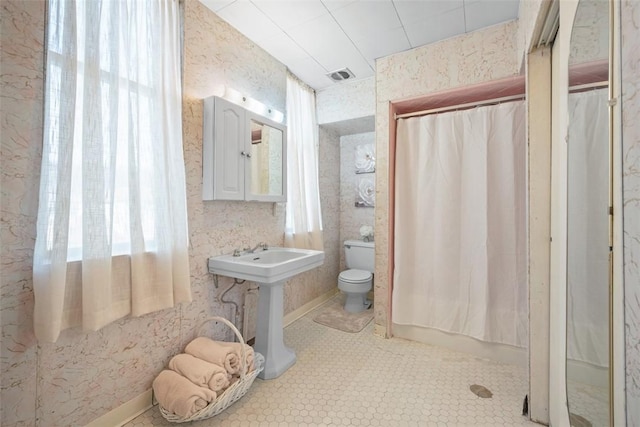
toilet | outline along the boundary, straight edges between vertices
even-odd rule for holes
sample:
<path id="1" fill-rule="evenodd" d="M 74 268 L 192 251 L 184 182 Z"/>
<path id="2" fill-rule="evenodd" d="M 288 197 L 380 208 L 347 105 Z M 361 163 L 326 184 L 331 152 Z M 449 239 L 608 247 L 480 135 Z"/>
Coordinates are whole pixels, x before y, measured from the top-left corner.
<path id="1" fill-rule="evenodd" d="M 347 312 L 356 313 L 363 311 L 370 307 L 371 303 L 366 297 L 368 292 L 372 289 L 375 253 L 373 242 L 367 242 L 356 240 L 348 240 L 344 242 L 345 258 L 347 269 L 339 274 L 338 287 L 346 296 L 345 306 L 344 307 Z"/>

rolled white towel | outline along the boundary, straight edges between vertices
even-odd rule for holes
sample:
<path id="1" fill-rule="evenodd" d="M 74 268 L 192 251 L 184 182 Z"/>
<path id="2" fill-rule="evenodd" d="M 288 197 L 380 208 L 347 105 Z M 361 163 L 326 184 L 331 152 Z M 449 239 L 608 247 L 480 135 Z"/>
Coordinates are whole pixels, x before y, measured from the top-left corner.
<path id="1" fill-rule="evenodd" d="M 250 346 L 244 343 L 245 353 L 245 359 L 246 373 L 252 372 L 255 368 L 254 363 L 254 349 Z M 242 344 L 237 342 L 218 342 L 222 347 L 229 348 L 233 350 L 238 356 L 240 359 L 242 352 L 241 353 Z M 238 368 L 238 375 L 240 371 L 240 368 Z"/>
<path id="2" fill-rule="evenodd" d="M 187 345 L 185 349 L 185 353 L 189 354 L 205 361 L 224 367 L 228 373 L 232 375 L 240 371 L 240 358 L 232 348 L 220 346 L 218 342 L 205 337 L 197 337 Z"/>
<path id="3" fill-rule="evenodd" d="M 185 377 L 195 384 L 202 387 L 206 387 L 215 392 L 223 390 L 229 386 L 230 376 L 224 367 L 217 365 L 195 357 L 189 354 L 178 354 L 172 358 L 169 364 L 169 368 Z"/>
<path id="4" fill-rule="evenodd" d="M 213 391 L 207 388 L 201 387 L 194 384 L 186 378 L 171 370 L 163 370 L 153 382 L 154 395 L 161 406 L 165 409 L 181 417 L 186 418 L 191 416 L 208 405 L 217 398 L 217 394 Z"/>

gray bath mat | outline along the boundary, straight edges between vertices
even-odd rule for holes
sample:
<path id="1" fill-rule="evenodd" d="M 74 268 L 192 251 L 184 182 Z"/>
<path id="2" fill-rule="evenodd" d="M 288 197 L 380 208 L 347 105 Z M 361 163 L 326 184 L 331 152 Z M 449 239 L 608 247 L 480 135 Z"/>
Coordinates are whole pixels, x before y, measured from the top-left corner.
<path id="1" fill-rule="evenodd" d="M 320 309 L 320 313 L 315 316 L 313 320 L 318 323 L 326 326 L 346 332 L 355 333 L 359 332 L 373 319 L 374 315 L 373 308 L 370 308 L 359 313 L 349 313 L 344 310 L 344 297 L 340 295 L 331 299 L 325 306 Z"/>

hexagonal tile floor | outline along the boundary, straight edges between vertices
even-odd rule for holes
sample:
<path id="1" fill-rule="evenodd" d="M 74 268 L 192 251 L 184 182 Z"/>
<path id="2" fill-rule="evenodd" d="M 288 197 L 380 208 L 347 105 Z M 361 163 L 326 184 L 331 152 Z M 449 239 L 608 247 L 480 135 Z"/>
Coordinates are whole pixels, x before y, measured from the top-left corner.
<path id="1" fill-rule="evenodd" d="M 190 424 L 196 426 L 462 426 L 503 426 L 536 425 L 521 415 L 523 398 L 527 391 L 527 372 L 523 368 L 499 363 L 446 349 L 401 339 L 383 339 L 373 335 L 373 322 L 358 334 L 343 332 L 320 325 L 312 320 L 318 311 L 313 311 L 284 329 L 286 344 L 296 350 L 298 362 L 279 378 L 265 381 L 256 379 L 251 389 L 243 398 L 218 416 Z M 172 425 L 161 416 L 157 407 L 153 407 L 125 425 L 133 427 Z M 493 392 L 492 398 L 480 398 L 468 388 L 473 384 L 481 384 Z"/>

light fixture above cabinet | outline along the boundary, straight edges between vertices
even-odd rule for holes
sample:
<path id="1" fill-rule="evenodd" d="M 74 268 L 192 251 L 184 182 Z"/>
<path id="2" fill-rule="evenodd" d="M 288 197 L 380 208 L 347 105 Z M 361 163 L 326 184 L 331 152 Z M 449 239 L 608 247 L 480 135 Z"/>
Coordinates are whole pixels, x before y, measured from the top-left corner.
<path id="1" fill-rule="evenodd" d="M 203 151 L 203 200 L 242 200 L 249 201 L 286 202 L 286 126 L 276 122 L 219 97 L 209 97 L 204 100 Z"/>

